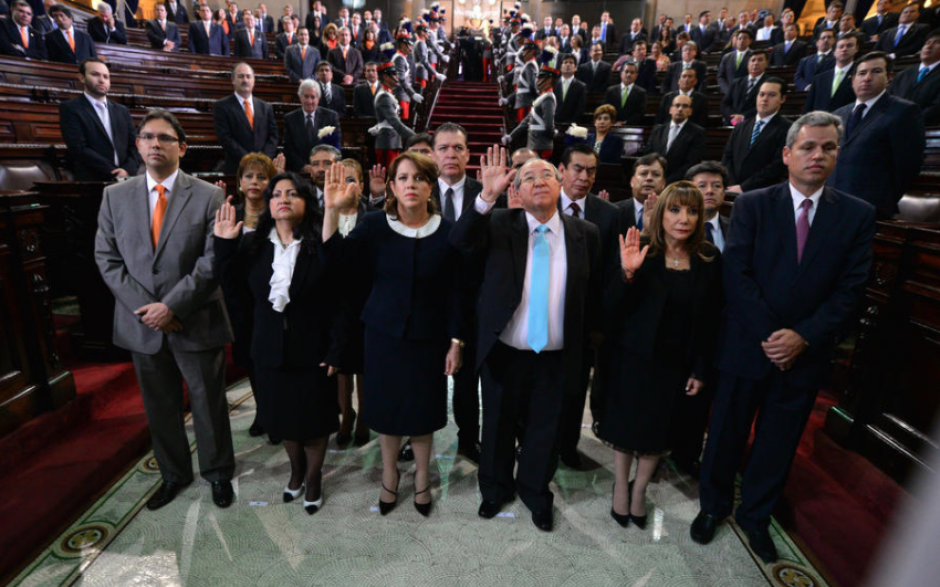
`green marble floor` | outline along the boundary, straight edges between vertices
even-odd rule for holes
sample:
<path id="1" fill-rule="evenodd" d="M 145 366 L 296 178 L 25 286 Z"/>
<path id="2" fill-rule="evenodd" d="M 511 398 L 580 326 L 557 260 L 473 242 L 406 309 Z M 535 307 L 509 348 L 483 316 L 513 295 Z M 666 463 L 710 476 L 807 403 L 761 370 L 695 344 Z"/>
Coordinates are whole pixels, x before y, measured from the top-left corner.
<path id="1" fill-rule="evenodd" d="M 154 513 L 142 506 L 160 482 L 154 459 L 148 455 L 11 583 L 17 587 L 54 587 L 68 585 L 128 587 L 353 586 L 510 586 L 515 587 L 586 586 L 651 587 L 788 585 L 806 587 L 827 585 L 804 555 L 775 523 L 772 532 L 782 559 L 775 565 L 763 565 L 748 549 L 740 531 L 731 524 L 722 525 L 713 543 L 706 547 L 690 541 L 688 527 L 697 512 L 697 486 L 668 467 L 648 492 L 654 508 L 646 530 L 620 528 L 609 516 L 613 455 L 585 427 L 580 447 L 590 467 L 583 472 L 560 468 L 552 488 L 555 494 L 555 532 L 543 534 L 532 525 L 528 511 L 517 499 L 493 520 L 481 520 L 476 513 L 479 502 L 475 465 L 456 456 L 456 432 L 453 421 L 435 436 L 435 456 L 432 460 L 434 510 L 426 520 L 411 507 L 413 466 L 403 470 L 398 508 L 386 517 L 379 516 L 380 455 L 376 436 L 366 447 L 341 450 L 331 444 L 324 472 L 325 505 L 319 513 L 308 517 L 299 502 L 283 504 L 280 496 L 290 472 L 284 449 L 246 434 L 255 409 L 250 390 L 244 382 L 228 391 L 238 467 L 234 482 L 237 499 L 233 507 L 222 511 L 212 504 L 208 484 L 202 480 L 188 487 L 173 503 Z"/>

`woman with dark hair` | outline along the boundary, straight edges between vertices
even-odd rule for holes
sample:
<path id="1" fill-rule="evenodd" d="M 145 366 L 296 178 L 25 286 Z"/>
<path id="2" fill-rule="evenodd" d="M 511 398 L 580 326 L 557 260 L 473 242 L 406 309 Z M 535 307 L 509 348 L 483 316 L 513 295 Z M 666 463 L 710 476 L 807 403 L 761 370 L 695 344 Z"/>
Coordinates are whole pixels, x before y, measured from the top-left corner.
<path id="1" fill-rule="evenodd" d="M 659 38 L 654 41 L 660 43 L 660 52 L 667 57 L 675 51 L 677 47 L 677 40 L 674 31 L 668 27 L 662 27 L 659 34 Z"/>
<path id="2" fill-rule="evenodd" d="M 383 56 L 377 38 L 377 34 L 373 29 L 370 23 L 365 30 L 362 41 L 359 48 L 362 55 L 362 59 L 363 63 L 375 62 L 379 63 L 383 61 Z"/>
<path id="3" fill-rule="evenodd" d="M 646 488 L 662 456 L 668 453 L 675 410 L 680 394 L 695 395 L 700 392 L 715 346 L 719 313 L 722 305 L 721 274 L 718 249 L 705 240 L 703 195 L 691 182 L 683 181 L 669 185 L 658 197 L 650 196 L 645 205 L 653 207 L 642 247 L 639 231 L 633 226 L 620 240 L 621 279 L 612 279 L 605 294 L 604 309 L 611 323 L 611 357 L 605 407 L 597 436 L 614 447 L 615 480 L 611 516 L 624 528 L 631 521 L 641 529 L 645 528 L 647 517 Z M 628 483 L 633 457 L 638 461 L 635 479 Z"/>
<path id="4" fill-rule="evenodd" d="M 587 140 L 597 156 L 600 163 L 609 164 L 619 164 L 623 154 L 623 141 L 620 137 L 609 133 L 616 119 L 616 110 L 611 104 L 603 104 L 596 109 L 594 114 L 595 132 L 588 135 Z"/>
<path id="5" fill-rule="evenodd" d="M 337 272 L 327 265 L 322 254 L 322 214 L 309 184 L 295 173 L 280 173 L 272 178 L 265 193 L 266 207 L 254 232 L 243 234 L 230 198 L 217 213 L 214 232 L 215 272 L 222 280 L 238 285 L 235 294 L 242 312 L 250 312 L 252 321 L 251 356 L 255 371 L 256 393 L 263 398 L 262 425 L 268 432 L 282 438 L 290 461 L 291 476 L 282 496 L 286 503 L 304 495 L 303 504 L 308 514 L 315 514 L 323 504 L 322 469 L 329 435 L 338 430 L 338 405 L 334 365 L 339 364 L 344 321 L 334 306 L 339 297 Z"/>
<path id="6" fill-rule="evenodd" d="M 671 61 L 667 53 L 672 51 L 664 51 L 662 43 L 657 41 L 651 45 L 650 58 L 655 60 L 657 68 L 657 72 L 663 72 L 667 71 L 671 63 Z"/>
<path id="7" fill-rule="evenodd" d="M 460 370 L 467 297 L 457 283 L 464 272 L 461 255 L 447 240 L 452 224 L 438 215 L 431 193 L 439 174 L 435 162 L 422 154 L 407 152 L 396 157 L 389 170 L 384 212 L 369 213 L 345 238 L 336 235 L 341 210 L 349 208 L 358 188 L 346 182 L 343 164 L 335 163 L 328 173 L 324 189 L 325 212 L 323 234 L 328 257 L 353 270 L 365 273 L 372 286 L 360 319 L 364 324 L 365 401 L 362 416 L 369 427 L 380 434 L 383 469 L 379 510 L 384 516 L 396 505 L 399 476 L 397 462 L 403 436 L 410 436 L 416 462 L 414 506 L 425 517 L 431 510 L 429 467 L 433 433 L 447 425 L 447 377 Z"/>

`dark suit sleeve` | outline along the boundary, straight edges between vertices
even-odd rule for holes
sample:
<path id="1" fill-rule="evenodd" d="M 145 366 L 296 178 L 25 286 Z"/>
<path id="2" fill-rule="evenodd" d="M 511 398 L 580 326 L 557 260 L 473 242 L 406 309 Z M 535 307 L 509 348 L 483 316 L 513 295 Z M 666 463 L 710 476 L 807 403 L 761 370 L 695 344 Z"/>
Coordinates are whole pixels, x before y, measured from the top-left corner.
<path id="1" fill-rule="evenodd" d="M 136 129 L 128 110 L 122 110 L 121 116 L 124 120 L 127 131 L 127 150 L 124 158 L 120 162 L 119 167 L 127 172 L 131 176 L 136 175 L 140 164 L 140 157 L 136 145 Z"/>
<path id="2" fill-rule="evenodd" d="M 116 21 L 116 30 L 111 33 L 111 37 L 119 44 L 127 44 L 127 40 L 126 31 L 124 24 L 119 21 Z"/>
<path id="3" fill-rule="evenodd" d="M 919 175 L 923 160 L 923 154 L 926 147 L 924 119 L 919 107 L 909 103 L 897 119 L 892 122 L 893 132 L 890 133 L 895 183 L 893 195 L 896 201 L 900 199 L 904 191 L 913 181 Z"/>
<path id="4" fill-rule="evenodd" d="M 113 161 L 102 156 L 97 152 L 90 148 L 79 118 L 79 114 L 75 103 L 66 102 L 61 104 L 59 108 L 61 133 L 65 142 L 70 156 L 74 158 L 75 163 L 83 167 L 91 168 L 101 175 L 108 176 L 115 168 Z M 130 144 L 134 144 L 133 139 Z"/>
<path id="5" fill-rule="evenodd" d="M 872 244 L 876 229 L 874 208 L 868 205 L 863 221 L 858 226 L 852 240 L 852 244 L 836 289 L 825 302 L 819 305 L 813 315 L 792 326 L 801 336 L 809 343 L 810 348 L 828 344 L 836 338 L 840 329 L 844 327 L 855 311 L 863 295 L 864 287 L 867 282 L 873 256 Z"/>
<path id="6" fill-rule="evenodd" d="M 586 237 L 590 268 L 588 287 L 586 294 L 585 321 L 585 330 L 588 334 L 603 332 L 604 316 L 602 309 L 603 288 L 606 280 L 607 265 L 603 256 L 603 249 L 598 228 L 591 223 L 587 228 Z"/>
<path id="7" fill-rule="evenodd" d="M 267 120 L 267 134 L 266 143 L 263 149 L 264 153 L 273 159 L 277 156 L 278 134 L 278 128 L 276 119 L 274 115 L 273 109 L 270 104 L 264 102 Z"/>
<path id="8" fill-rule="evenodd" d="M 676 177 L 684 178 L 687 171 L 693 166 L 703 161 L 705 157 L 706 147 L 706 135 L 703 129 L 700 131 L 696 129 L 695 134 L 691 136 L 691 147 L 685 162 L 676 171 Z"/>
<path id="9" fill-rule="evenodd" d="M 576 104 L 576 109 L 575 109 L 573 122 L 577 123 L 581 118 L 585 112 L 586 104 L 586 86 L 579 91 L 578 100 Z"/>
<path id="10" fill-rule="evenodd" d="M 213 106 L 214 124 L 217 138 L 225 153 L 230 155 L 233 159 L 240 160 L 247 152 L 234 137 L 231 125 L 234 114 L 226 109 L 224 100 L 219 100 Z M 276 140 L 276 131 L 275 133 L 275 142 Z"/>
<path id="11" fill-rule="evenodd" d="M 455 224 L 449 236 L 450 243 L 459 250 L 469 254 L 482 254 L 486 252 L 489 246 L 489 225 L 492 215 L 492 211 L 487 214 L 480 214 L 473 204 L 462 213 L 459 220 Z"/>
<path id="12" fill-rule="evenodd" d="M 197 25 L 194 23 L 190 25 L 188 40 L 188 48 L 190 53 L 196 53 L 195 38 L 194 30 Z"/>

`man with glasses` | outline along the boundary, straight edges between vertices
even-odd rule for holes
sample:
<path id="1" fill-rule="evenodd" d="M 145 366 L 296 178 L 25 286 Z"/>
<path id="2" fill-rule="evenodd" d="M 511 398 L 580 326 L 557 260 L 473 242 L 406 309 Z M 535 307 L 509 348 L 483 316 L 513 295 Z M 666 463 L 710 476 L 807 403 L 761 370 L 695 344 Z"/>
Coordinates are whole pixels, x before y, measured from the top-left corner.
<path id="1" fill-rule="evenodd" d="M 139 165 L 138 153 L 135 144 L 136 129 L 126 106 L 106 100 L 110 87 L 110 74 L 107 64 L 97 58 L 88 58 L 79 65 L 79 78 L 83 85 L 84 95 L 60 104 L 59 110 L 61 132 L 66 144 L 69 164 L 76 181 L 109 181 L 136 175 Z"/>
<path id="2" fill-rule="evenodd" d="M 213 275 L 212 229 L 224 197 L 222 189 L 180 171 L 179 164 L 187 149 L 185 132 L 175 117 L 166 110 L 156 109 L 146 114 L 137 131 L 137 146 L 143 157 L 147 173 L 105 188 L 99 214 L 95 248 L 95 259 L 104 280 L 116 298 L 113 335 L 114 344 L 131 352 L 148 420 L 155 455 L 163 482 L 146 506 L 153 511 L 166 505 L 194 479 L 190 443 L 185 431 L 183 380 L 187 385 L 196 438 L 200 475 L 211 484 L 212 501 L 220 508 L 228 507 L 235 498 L 231 482 L 235 466 L 227 403 L 224 391 L 225 345 L 234 340 L 220 288 Z"/>

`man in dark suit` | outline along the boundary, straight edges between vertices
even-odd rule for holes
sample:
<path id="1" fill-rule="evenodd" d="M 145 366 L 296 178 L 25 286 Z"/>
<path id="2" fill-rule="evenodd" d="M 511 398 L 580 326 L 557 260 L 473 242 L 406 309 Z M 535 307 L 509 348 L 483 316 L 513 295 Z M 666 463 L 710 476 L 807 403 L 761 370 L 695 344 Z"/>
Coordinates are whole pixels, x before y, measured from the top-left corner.
<path id="1" fill-rule="evenodd" d="M 634 44 L 639 41 L 647 41 L 647 37 L 646 33 L 642 31 L 642 23 L 639 18 L 635 18 L 631 24 L 630 31 L 624 34 L 621 39 L 619 52 L 622 56 L 633 52 Z"/>
<path id="2" fill-rule="evenodd" d="M 292 45 L 298 43 L 298 37 L 297 33 L 294 29 L 294 20 L 288 16 L 283 22 L 283 31 L 275 37 L 275 51 L 278 59 L 284 59 L 287 49 Z"/>
<path id="3" fill-rule="evenodd" d="M 167 20 L 176 23 L 178 27 L 190 22 L 189 16 L 187 11 L 183 4 L 177 0 L 167 0 L 166 6 L 167 14 Z"/>
<path id="4" fill-rule="evenodd" d="M 61 131 L 68 150 L 68 159 L 75 181 L 109 181 L 135 175 L 140 165 L 136 145 L 136 130 L 128 110 L 123 105 L 106 100 L 110 87 L 110 75 L 107 65 L 98 58 L 89 58 L 79 65 L 79 77 L 84 87 L 84 95 L 62 103 L 59 107 Z"/>
<path id="5" fill-rule="evenodd" d="M 810 88 L 804 107 L 804 113 L 816 110 L 831 112 L 845 105 L 855 101 L 855 94 L 852 88 L 851 78 L 854 72 L 854 60 L 860 46 L 861 34 L 857 33 L 850 33 L 838 40 L 836 44 L 835 53 L 836 62 L 834 68 L 821 73 L 816 76 Z"/>
<path id="6" fill-rule="evenodd" d="M 351 33 L 347 28 L 339 32 L 340 43 L 334 49 L 330 50 L 327 56 L 327 60 L 333 70 L 334 76 L 344 85 L 352 85 L 358 82 L 362 74 L 363 66 L 362 56 L 358 49 L 351 45 Z"/>
<path id="7" fill-rule="evenodd" d="M 647 57 L 649 44 L 642 40 L 634 43 L 632 52 L 633 62 L 637 64 L 638 74 L 637 79 L 635 83 L 649 93 L 658 93 L 657 65 L 654 59 Z"/>
<path id="8" fill-rule="evenodd" d="M 243 14 L 242 21 L 245 26 L 235 32 L 234 41 L 234 57 L 242 59 L 267 59 L 269 52 L 267 39 L 265 34 L 258 31 L 255 25 L 255 19 L 250 10 L 246 10 Z"/>
<path id="9" fill-rule="evenodd" d="M 339 11 L 339 16 L 334 22 L 334 23 L 338 29 L 346 28 L 350 25 L 349 10 L 346 8 L 341 8 Z M 324 21 L 324 27 L 326 22 Z"/>
<path id="10" fill-rule="evenodd" d="M 563 153 L 560 167 L 562 188 L 558 203 L 559 211 L 565 215 L 586 220 L 596 226 L 600 235 L 602 267 L 610 267 L 619 257 L 619 242 L 621 211 L 614 205 L 591 192 L 598 167 L 598 157 L 589 145 L 577 145 L 567 148 Z M 562 418 L 559 428 L 559 451 L 562 462 L 570 468 L 579 469 L 583 463 L 576 449 L 581 436 L 582 422 L 591 366 L 595 365 L 595 350 L 588 344 L 584 349 L 581 378 L 574 393 L 565 396 Z M 592 412 L 597 401 L 593 396 L 591 402 Z M 595 375 L 594 393 L 598 390 Z M 599 419 L 599 414 L 592 414 L 595 421 Z"/>
<path id="11" fill-rule="evenodd" d="M 374 62 L 367 62 L 364 67 L 364 75 L 365 81 L 356 86 L 354 90 L 354 114 L 357 118 L 366 117 L 375 117 L 375 96 L 381 87 L 378 79 L 377 70 L 378 64 Z"/>
<path id="12" fill-rule="evenodd" d="M 551 15 L 543 17 L 544 25 L 536 31 L 536 39 L 540 41 L 552 36 L 555 36 L 559 33 L 553 28 Z"/>
<path id="13" fill-rule="evenodd" d="M 146 22 L 146 34 L 151 44 L 152 48 L 159 49 L 166 51 L 176 51 L 181 49 L 181 40 L 178 26 L 174 23 L 168 21 L 168 14 L 166 5 L 161 2 L 155 4 L 154 10 L 155 18 Z"/>
<path id="14" fill-rule="evenodd" d="M 830 30 L 837 34 L 841 18 L 844 12 L 844 5 L 837 0 L 829 4 L 825 15 L 820 17 L 815 24 L 813 34 L 814 38 L 818 38 L 822 31 Z"/>
<path id="15" fill-rule="evenodd" d="M 256 27 L 263 33 L 275 33 L 275 24 L 274 19 L 269 13 L 268 15 L 267 6 L 263 3 L 258 4 L 258 14 L 256 20 Z"/>
<path id="16" fill-rule="evenodd" d="M 612 105 L 617 111 L 617 122 L 629 125 L 642 125 L 646 115 L 646 91 L 635 84 L 638 73 L 636 63 L 625 63 L 621 72 L 621 83 L 610 87 L 605 95 L 604 103 Z"/>
<path id="17" fill-rule="evenodd" d="M 48 56 L 46 46 L 42 35 L 30 26 L 33 20 L 33 10 L 25 0 L 17 0 L 12 6 L 12 17 L 0 20 L 0 53 L 28 59 L 46 60 Z"/>
<path id="18" fill-rule="evenodd" d="M 589 93 L 601 93 L 605 92 L 609 85 L 611 74 L 611 65 L 603 60 L 603 47 L 598 44 L 594 44 L 590 50 L 590 61 L 581 64 L 578 68 L 576 76 L 578 80 L 585 84 L 586 88 Z"/>
<path id="19" fill-rule="evenodd" d="M 523 164 L 514 181 L 524 209 L 491 210 L 499 197 L 508 187 L 513 172 L 506 166 L 506 150 L 496 147 L 482 166 L 483 191 L 452 230 L 450 240 L 458 249 L 486 260 L 478 302 L 478 352 L 475 368 L 482 369 L 483 430 L 479 480 L 483 500 L 478 513 L 482 518 L 493 518 L 516 492 L 532 513 L 533 524 L 542 531 L 551 531 L 553 523 L 552 507 L 553 495 L 548 486 L 556 470 L 558 428 L 561 423 L 565 394 L 576 394 L 580 382 L 588 333 L 597 330 L 601 272 L 601 243 L 596 226 L 557 211 L 561 187 L 556 169 L 548 162 L 536 159 Z M 515 440 L 521 426 L 521 448 L 515 480 L 512 473 L 516 459 Z M 548 292 L 566 291 L 563 304 Z"/>
<path id="20" fill-rule="evenodd" d="M 239 63 L 233 69 L 232 78 L 235 94 L 219 100 L 213 105 L 213 115 L 216 134 L 225 154 L 224 173 L 234 175 L 243 156 L 251 152 L 261 152 L 273 159 L 277 155 L 278 129 L 271 104 L 252 96 L 255 79 L 253 68 L 245 63 Z"/>
<path id="21" fill-rule="evenodd" d="M 827 182 L 829 186 L 854 195 L 876 206 L 879 218 L 889 218 L 898 212 L 897 203 L 920 172 L 925 144 L 925 130 L 922 112 L 916 104 L 885 93 L 892 61 L 882 52 L 871 52 L 858 61 L 853 79 L 856 101 L 837 110 L 835 114 L 842 119 L 846 129 L 840 145 L 839 163 Z"/>
<path id="22" fill-rule="evenodd" d="M 752 52 L 748 64 L 748 75 L 734 81 L 728 93 L 724 98 L 721 105 L 723 118 L 726 125 L 737 123 L 756 112 L 756 98 L 761 85 L 764 80 L 768 62 L 767 54 L 762 51 Z"/>
<path id="23" fill-rule="evenodd" d="M 629 179 L 632 197 L 616 202 L 616 206 L 621 209 L 621 231 L 625 232 L 629 227 L 635 227 L 642 231 L 649 217 L 647 207 L 652 208 L 656 198 L 665 188 L 665 179 L 667 171 L 667 162 L 665 158 L 657 153 L 649 153 L 640 157 L 634 162 Z"/>
<path id="24" fill-rule="evenodd" d="M 784 26 L 784 41 L 772 47 L 770 67 L 797 66 L 806 54 L 808 47 L 806 42 L 798 40 L 798 31 L 795 23 L 789 23 Z"/>
<path id="25" fill-rule="evenodd" d="M 213 224 L 224 197 L 222 189 L 180 171 L 179 161 L 186 149 L 185 132 L 174 116 L 164 109 L 153 109 L 144 117 L 137 134 L 147 173 L 105 188 L 99 214 L 94 256 L 100 272 L 115 298 L 113 344 L 131 351 L 163 484 L 147 502 L 147 509 L 155 510 L 169 504 L 182 489 L 193 481 L 191 446 L 184 427 L 184 379 L 188 389 L 201 475 L 210 484 L 213 502 L 222 509 L 231 505 L 235 496 L 231 482 L 235 464 L 225 388 L 225 346 L 234 340 L 221 290 L 213 274 Z"/>
<path id="26" fill-rule="evenodd" d="M 930 31 L 928 25 L 916 22 L 919 16 L 919 5 L 913 3 L 907 5 L 901 12 L 897 26 L 884 31 L 875 45 L 875 50 L 887 53 L 893 58 L 917 54 L 923 45 Z"/>
<path id="27" fill-rule="evenodd" d="M 115 20 L 111 6 L 105 2 L 98 3 L 97 16 L 87 21 L 87 31 L 92 40 L 98 43 L 126 45 L 127 41 L 125 26 L 122 22 Z"/>
<path id="28" fill-rule="evenodd" d="M 717 31 L 710 26 L 711 22 L 711 15 L 710 11 L 702 11 L 699 16 L 699 23 L 689 31 L 690 39 L 695 42 L 703 53 L 708 51 L 713 44 Z"/>
<path id="29" fill-rule="evenodd" d="M 704 159 L 706 144 L 706 134 L 703 128 L 689 121 L 692 110 L 692 101 L 689 96 L 677 95 L 673 100 L 670 110 L 671 122 L 658 125 L 653 129 L 646 152 L 656 152 L 666 158 L 668 171 L 666 177 L 667 184 L 684 179 L 687 170 Z"/>
<path id="30" fill-rule="evenodd" d="M 662 93 L 664 94 L 678 90 L 678 80 L 683 70 L 691 68 L 696 71 L 698 82 L 696 88 L 699 92 L 704 92 L 707 73 L 707 66 L 705 62 L 696 59 L 698 52 L 697 45 L 693 42 L 688 42 L 683 45 L 681 51 L 681 60 L 670 65 L 663 79 L 662 86 Z"/>
<path id="31" fill-rule="evenodd" d="M 234 39 L 236 32 L 244 27 L 243 14 L 235 2 L 230 2 L 228 5 L 228 11 L 224 13 L 228 32 L 227 35 L 230 39 Z"/>
<path id="32" fill-rule="evenodd" d="M 50 10 L 50 15 L 57 24 L 57 30 L 50 33 L 44 38 L 46 45 L 49 60 L 64 63 L 78 64 L 88 58 L 97 56 L 94 42 L 87 33 L 77 30 L 73 25 L 72 13 L 68 8 L 60 5 L 55 5 Z"/>
<path id="33" fill-rule="evenodd" d="M 317 66 L 321 61 L 319 50 L 309 44 L 309 30 L 303 26 L 296 34 L 298 42 L 290 46 L 286 51 L 284 58 L 286 72 L 292 81 L 296 83 L 302 80 L 311 79 L 315 76 Z"/>
<path id="34" fill-rule="evenodd" d="M 768 530 L 771 514 L 786 484 L 789 469 L 818 392 L 828 379 L 832 351 L 839 334 L 853 319 L 869 276 L 876 216 L 870 204 L 824 185 L 838 154 L 840 120 L 832 114 L 814 112 L 799 118 L 783 155 L 789 174 L 789 182 L 741 195 L 735 200 L 730 230 L 722 259 L 727 306 L 722 315 L 717 363 L 720 374 L 702 465 L 700 492 L 701 511 L 691 525 L 691 539 L 704 545 L 710 542 L 719 523 L 732 513 L 737 472 L 752 428 L 755 414 L 759 411 L 754 440 L 741 485 L 742 500 L 734 516 L 748 538 L 752 550 L 768 565 L 777 560 L 777 552 Z"/>
<path id="35" fill-rule="evenodd" d="M 320 86 L 313 80 L 308 79 L 301 82 L 298 92 L 302 106 L 284 116 L 284 151 L 287 170 L 300 173 L 308 163 L 311 150 L 322 142 L 335 146 L 342 144 L 340 122 L 336 113 L 326 108 L 318 107 L 320 100 Z M 335 135 L 330 141 L 322 141 L 318 135 L 322 128 L 329 126 L 335 127 Z"/>
<path id="36" fill-rule="evenodd" d="M 573 77 L 577 68 L 575 56 L 567 54 L 562 57 L 561 64 L 561 77 L 555 84 L 553 90 L 556 98 L 557 106 L 555 113 L 555 124 L 564 124 L 577 123 L 585 112 L 586 94 L 586 85 Z"/>
<path id="37" fill-rule="evenodd" d="M 616 51 L 617 45 L 620 40 L 613 22 L 611 21 L 609 12 L 604 11 L 601 15 L 599 24 L 597 25 L 600 30 L 600 37 L 604 44 L 606 50 Z"/>
<path id="38" fill-rule="evenodd" d="M 668 18 L 666 14 L 660 14 L 657 23 L 653 28 L 651 32 L 650 41 L 652 43 L 656 42 L 659 40 L 661 32 L 664 28 L 668 28 L 666 24 L 667 18 Z"/>
<path id="39" fill-rule="evenodd" d="M 776 184 L 787 174 L 782 159 L 782 152 L 791 122 L 780 114 L 780 109 L 786 98 L 787 85 L 781 78 L 769 77 L 761 85 L 757 94 L 755 114 L 736 125 L 725 147 L 722 162 L 728 172 L 730 185 L 727 189 L 734 192 L 750 191 Z"/>
<path id="40" fill-rule="evenodd" d="M 894 96 L 914 102 L 922 108 L 925 126 L 940 126 L 940 71 L 937 66 L 940 61 L 940 30 L 934 30 L 928 37 L 920 53 L 921 63 L 916 67 L 910 67 L 893 77 L 887 91 Z"/>
<path id="41" fill-rule="evenodd" d="M 55 29 L 56 25 L 47 12 L 49 8 L 57 3 L 56 0 L 44 0 L 42 4 L 44 13 L 37 16 L 32 20 L 32 26 L 43 35 Z M 10 2 L 11 7 L 16 2 Z M 37 8 L 37 13 L 40 12 Z"/>
<path id="42" fill-rule="evenodd" d="M 333 70 L 331 65 L 326 61 L 320 61 L 316 68 L 316 77 L 320 85 L 321 93 L 321 100 L 324 106 L 336 112 L 341 117 L 346 116 L 346 111 L 345 94 L 343 88 L 333 82 Z"/>
<path id="43" fill-rule="evenodd" d="M 866 36 L 866 41 L 877 42 L 879 37 L 884 31 L 897 26 L 899 18 L 898 13 L 892 12 L 893 5 L 892 0 L 878 0 L 876 6 L 876 15 L 863 21 L 860 29 Z"/>
<path id="44" fill-rule="evenodd" d="M 752 41 L 752 33 L 746 29 L 735 34 L 734 41 L 735 50 L 723 56 L 719 64 L 717 78 L 721 93 L 727 96 L 734 81 L 748 75 L 750 57 L 753 53 L 749 48 Z"/>
<path id="45" fill-rule="evenodd" d="M 200 20 L 192 22 L 189 29 L 188 40 L 189 51 L 193 53 L 225 56 L 229 55 L 229 40 L 222 27 L 212 21 L 212 10 L 206 5 L 200 5 L 199 10 Z"/>
<path id="46" fill-rule="evenodd" d="M 813 82 L 814 76 L 834 67 L 835 61 L 833 51 L 835 32 L 826 30 L 817 37 L 815 42 L 816 52 L 801 59 L 794 77 L 794 84 L 796 91 L 805 91 Z"/>
<path id="47" fill-rule="evenodd" d="M 694 89 L 697 84 L 697 75 L 695 70 L 690 68 L 682 72 L 679 79 L 679 89 L 664 96 L 661 101 L 654 124 L 667 124 L 671 119 L 670 111 L 675 97 L 681 95 L 690 97 L 692 102 L 692 110 L 689 121 L 705 129 L 708 124 L 708 99 L 704 94 Z"/>

